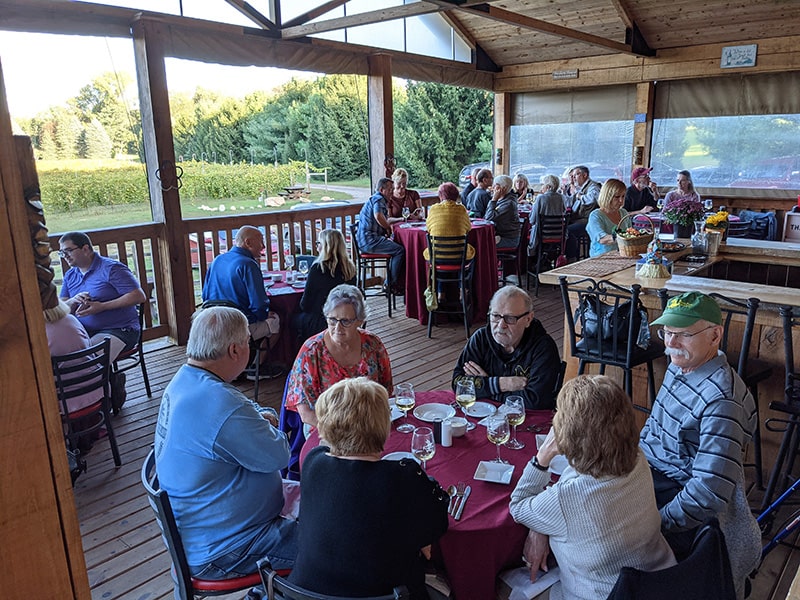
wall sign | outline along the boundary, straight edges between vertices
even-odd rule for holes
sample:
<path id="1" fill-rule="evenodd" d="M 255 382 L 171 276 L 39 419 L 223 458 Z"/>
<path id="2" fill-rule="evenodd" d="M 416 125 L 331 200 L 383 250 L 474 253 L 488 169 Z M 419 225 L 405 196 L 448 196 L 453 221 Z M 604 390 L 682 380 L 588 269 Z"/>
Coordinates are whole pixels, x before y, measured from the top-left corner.
<path id="1" fill-rule="evenodd" d="M 728 46 L 722 48 L 720 68 L 739 68 L 754 67 L 756 64 L 757 48 L 757 44 L 750 44 L 752 45 Z"/>

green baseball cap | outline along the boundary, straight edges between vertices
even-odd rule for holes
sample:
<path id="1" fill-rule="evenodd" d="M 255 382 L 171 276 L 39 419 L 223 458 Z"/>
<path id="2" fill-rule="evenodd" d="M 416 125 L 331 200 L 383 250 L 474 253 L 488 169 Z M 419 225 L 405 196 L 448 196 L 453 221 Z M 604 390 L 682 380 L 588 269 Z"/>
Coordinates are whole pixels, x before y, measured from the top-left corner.
<path id="1" fill-rule="evenodd" d="M 708 295 L 698 292 L 687 292 L 671 298 L 661 316 L 651 323 L 651 325 L 663 325 L 681 328 L 689 327 L 699 320 L 704 320 L 717 325 L 722 325 L 722 315 L 719 306 L 715 300 Z"/>

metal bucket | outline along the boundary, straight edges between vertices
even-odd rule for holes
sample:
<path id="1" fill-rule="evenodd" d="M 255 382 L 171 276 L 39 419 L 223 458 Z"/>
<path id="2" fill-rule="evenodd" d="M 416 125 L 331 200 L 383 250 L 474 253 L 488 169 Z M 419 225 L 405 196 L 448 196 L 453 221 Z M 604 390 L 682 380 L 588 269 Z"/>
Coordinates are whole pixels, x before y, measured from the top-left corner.
<path id="1" fill-rule="evenodd" d="M 715 256 L 718 254 L 720 245 L 721 243 L 722 235 L 720 232 L 706 229 L 708 253 L 709 256 Z"/>

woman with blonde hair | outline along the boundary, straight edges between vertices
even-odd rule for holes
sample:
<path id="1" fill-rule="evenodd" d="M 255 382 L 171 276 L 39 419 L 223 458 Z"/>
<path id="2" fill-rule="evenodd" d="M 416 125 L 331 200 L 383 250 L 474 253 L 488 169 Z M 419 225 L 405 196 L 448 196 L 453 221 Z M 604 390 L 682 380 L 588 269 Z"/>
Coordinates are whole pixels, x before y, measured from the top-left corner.
<path id="1" fill-rule="evenodd" d="M 322 309 L 330 291 L 337 286 L 344 283 L 356 285 L 356 267 L 348 255 L 344 237 L 340 231 L 333 229 L 326 229 L 320 232 L 317 242 L 319 255 L 310 267 L 305 289 L 299 305 L 299 312 L 295 315 L 293 325 L 300 338 L 304 340 L 326 329 L 327 325 Z"/>
<path id="2" fill-rule="evenodd" d="M 624 182 L 613 178 L 608 180 L 603 184 L 598 199 L 599 207 L 591 212 L 586 227 L 586 231 L 590 239 L 590 247 L 589 254 L 591 258 L 617 249 L 616 230 L 628 213 L 623 207 L 626 189 Z"/>
<path id="3" fill-rule="evenodd" d="M 404 168 L 397 168 L 392 175 L 393 189 L 391 196 L 387 202 L 389 223 L 404 221 L 403 208 L 408 208 L 410 213 L 409 220 L 420 220 L 424 219 L 424 212 L 422 208 L 422 202 L 419 193 L 414 190 L 407 189 L 408 173 Z"/>
<path id="4" fill-rule="evenodd" d="M 639 446 L 639 433 L 630 399 L 621 388 L 608 377 L 599 375 L 581 375 L 567 382 L 558 395 L 556 412 L 550 433 L 526 467 L 511 497 L 510 512 L 514 520 L 549 538 L 550 546 L 559 564 L 562 579 L 550 589 L 550 600 L 565 598 L 583 600 L 607 598 L 623 565 L 650 572 L 676 565 L 675 557 L 661 532 L 661 518 L 657 507 L 649 465 Z M 556 484 L 546 488 L 550 480 L 549 464 L 557 454 L 563 454 L 569 463 Z"/>
<path id="5" fill-rule="evenodd" d="M 527 195 L 531 192 L 529 180 L 525 174 L 518 172 L 513 179 L 513 189 L 517 197 L 518 203 L 530 202 Z"/>
<path id="6" fill-rule="evenodd" d="M 321 445 L 309 452 L 303 463 L 298 556 L 289 579 L 298 585 L 321 594 L 351 597 L 363 597 L 390 594 L 395 586 L 406 586 L 415 600 L 428 599 L 425 583 L 424 555 L 431 544 L 444 534 L 448 526 L 448 496 L 436 481 L 428 477 L 413 459 L 380 460 L 391 425 L 387 390 L 379 384 L 362 377 L 342 381 L 331 386 L 318 399 L 316 408 Z"/>

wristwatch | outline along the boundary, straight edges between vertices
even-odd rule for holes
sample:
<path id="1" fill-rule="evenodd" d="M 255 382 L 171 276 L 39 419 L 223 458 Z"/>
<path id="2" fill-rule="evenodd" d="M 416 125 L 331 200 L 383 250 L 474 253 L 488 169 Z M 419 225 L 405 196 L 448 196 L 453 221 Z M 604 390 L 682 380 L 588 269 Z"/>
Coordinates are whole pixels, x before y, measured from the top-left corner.
<path id="1" fill-rule="evenodd" d="M 538 456 L 534 455 L 533 459 L 531 460 L 531 464 L 537 469 L 544 472 L 548 471 L 549 466 L 548 468 L 542 465 L 538 462 Z"/>

